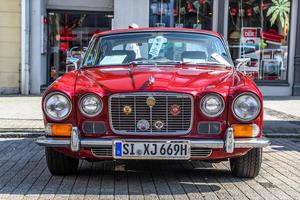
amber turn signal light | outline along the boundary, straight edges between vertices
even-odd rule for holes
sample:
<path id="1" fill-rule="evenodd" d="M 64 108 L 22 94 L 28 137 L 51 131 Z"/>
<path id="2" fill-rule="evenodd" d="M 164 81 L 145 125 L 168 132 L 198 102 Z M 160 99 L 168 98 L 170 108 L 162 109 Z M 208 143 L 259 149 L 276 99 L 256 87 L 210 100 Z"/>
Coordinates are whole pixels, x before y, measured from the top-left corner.
<path id="1" fill-rule="evenodd" d="M 234 124 L 232 125 L 234 136 L 235 137 L 256 137 L 259 133 L 259 127 L 255 124 Z"/>
<path id="2" fill-rule="evenodd" d="M 46 130 L 46 134 L 50 136 L 61 136 L 70 137 L 72 132 L 72 124 L 64 124 L 54 123 L 50 123 L 52 124 L 47 124 Z"/>

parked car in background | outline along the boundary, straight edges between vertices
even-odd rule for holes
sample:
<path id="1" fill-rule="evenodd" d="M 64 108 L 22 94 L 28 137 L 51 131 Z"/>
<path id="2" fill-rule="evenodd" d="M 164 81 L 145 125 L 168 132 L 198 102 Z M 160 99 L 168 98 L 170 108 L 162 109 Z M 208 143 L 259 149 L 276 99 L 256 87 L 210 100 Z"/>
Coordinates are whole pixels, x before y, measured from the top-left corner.
<path id="1" fill-rule="evenodd" d="M 91 161 L 128 159 L 139 160 L 208 160 L 212 161 L 229 160 L 231 168 L 233 174 L 239 177 L 255 177 L 259 172 L 262 160 L 262 148 L 268 145 L 269 141 L 262 136 L 263 114 L 262 96 L 254 82 L 235 69 L 245 64 L 243 60 L 234 68 L 228 48 L 220 35 L 214 32 L 199 30 L 164 28 L 116 30 L 101 33 L 94 36 L 91 41 L 81 66 L 78 70 L 67 73 L 57 80 L 45 91 L 42 104 L 46 129 L 45 136 L 37 139 L 37 143 L 45 147 L 47 162 L 50 172 L 55 175 L 63 175 L 75 173 L 78 167 L 79 158 Z"/>

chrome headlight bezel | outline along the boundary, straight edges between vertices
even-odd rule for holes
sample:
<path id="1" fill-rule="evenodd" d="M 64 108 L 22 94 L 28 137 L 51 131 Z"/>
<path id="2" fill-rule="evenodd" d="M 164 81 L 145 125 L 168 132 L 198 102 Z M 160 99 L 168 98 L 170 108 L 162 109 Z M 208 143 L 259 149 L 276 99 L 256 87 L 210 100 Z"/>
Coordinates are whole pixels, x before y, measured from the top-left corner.
<path id="1" fill-rule="evenodd" d="M 255 94 L 251 92 L 244 92 L 240 94 L 235 97 L 232 103 L 231 108 L 233 115 L 236 119 L 242 122 L 249 122 L 254 120 L 260 115 L 261 111 L 261 102 L 258 96 Z M 247 118 L 247 119 L 241 117 L 236 114 L 235 109 L 235 104 L 239 97 L 246 95 L 253 97 L 256 100 L 257 104 L 257 108 L 258 108 L 256 113 L 251 118 Z"/>
<path id="2" fill-rule="evenodd" d="M 102 112 L 103 108 L 103 102 L 101 98 L 97 95 L 92 93 L 89 93 L 84 95 L 79 99 L 78 106 L 80 111 L 82 115 L 84 115 L 86 117 L 93 117 L 97 116 Z M 83 103 L 82 105 L 84 99 L 89 97 L 93 97 L 97 99 L 99 103 L 98 109 L 93 114 L 87 113 L 83 107 Z"/>
<path id="3" fill-rule="evenodd" d="M 61 121 L 69 117 L 70 114 L 72 110 L 72 104 L 70 98 L 65 94 L 61 92 L 52 92 L 48 94 L 47 94 L 44 99 L 43 104 L 43 109 L 46 116 L 55 121 Z M 66 97 L 68 108 L 69 109 L 66 115 L 62 117 L 56 117 L 52 115 L 48 112 L 47 103 L 50 98 L 54 96 L 57 95 L 59 95 L 64 97 L 65 99 Z"/>
<path id="4" fill-rule="evenodd" d="M 206 117 L 213 118 L 220 116 L 224 111 L 225 109 L 225 103 L 224 99 L 220 94 L 214 93 L 209 93 L 202 97 L 199 104 L 199 108 L 202 114 L 204 114 Z M 207 112 L 207 109 L 204 108 L 204 104 L 205 102 L 209 97 L 213 97 L 219 100 L 219 104 L 220 102 L 221 107 L 218 111 L 218 112 L 212 114 Z"/>

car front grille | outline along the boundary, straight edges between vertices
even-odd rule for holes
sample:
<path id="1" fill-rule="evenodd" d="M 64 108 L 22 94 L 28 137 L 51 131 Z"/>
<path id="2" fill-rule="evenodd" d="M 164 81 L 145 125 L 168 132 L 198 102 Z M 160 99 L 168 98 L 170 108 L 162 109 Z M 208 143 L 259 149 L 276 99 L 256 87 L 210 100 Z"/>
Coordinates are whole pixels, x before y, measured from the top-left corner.
<path id="1" fill-rule="evenodd" d="M 176 135 L 189 133 L 192 127 L 193 115 L 193 99 L 191 95 L 178 93 L 147 92 L 146 92 L 139 93 L 113 94 L 109 99 L 110 125 L 112 130 L 117 134 L 125 134 L 148 135 L 150 134 L 155 135 Z"/>

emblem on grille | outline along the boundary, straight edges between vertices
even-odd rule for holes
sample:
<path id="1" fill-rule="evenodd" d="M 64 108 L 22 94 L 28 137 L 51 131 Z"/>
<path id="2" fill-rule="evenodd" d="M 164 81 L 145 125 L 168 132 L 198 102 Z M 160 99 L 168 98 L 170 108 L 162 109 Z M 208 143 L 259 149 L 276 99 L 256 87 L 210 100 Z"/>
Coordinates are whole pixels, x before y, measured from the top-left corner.
<path id="1" fill-rule="evenodd" d="M 181 112 L 181 110 L 180 105 L 176 104 L 172 104 L 174 105 L 171 105 L 170 110 L 170 114 L 174 116 L 176 116 L 180 114 Z"/>
<path id="2" fill-rule="evenodd" d="M 151 96 L 147 98 L 146 102 L 149 107 L 153 107 L 156 103 L 156 101 L 154 97 Z"/>
<path id="3" fill-rule="evenodd" d="M 132 107 L 128 105 L 125 105 L 123 108 L 123 113 L 126 115 L 128 115 L 132 113 Z"/>
<path id="4" fill-rule="evenodd" d="M 164 122 L 159 120 L 155 121 L 153 125 L 157 130 L 161 130 L 164 126 Z"/>
<path id="5" fill-rule="evenodd" d="M 148 121 L 146 120 L 139 120 L 137 124 L 137 128 L 141 131 L 145 131 L 149 129 L 150 127 L 150 125 Z"/>

